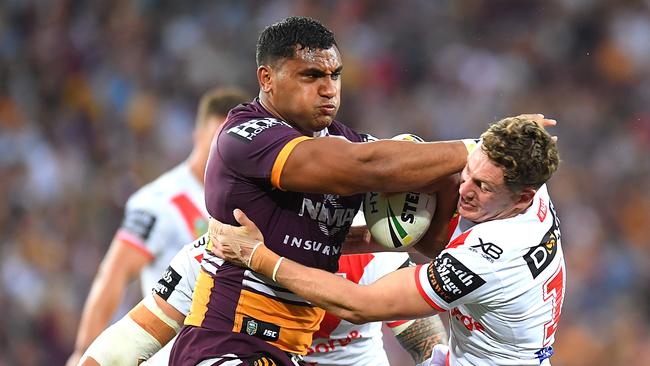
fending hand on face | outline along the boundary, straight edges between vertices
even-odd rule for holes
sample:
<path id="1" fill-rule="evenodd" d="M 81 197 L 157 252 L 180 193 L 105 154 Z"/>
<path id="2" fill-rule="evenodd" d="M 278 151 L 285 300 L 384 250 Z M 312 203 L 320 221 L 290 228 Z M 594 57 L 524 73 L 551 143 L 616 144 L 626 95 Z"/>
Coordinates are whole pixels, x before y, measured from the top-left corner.
<path id="1" fill-rule="evenodd" d="M 557 125 L 557 121 L 555 119 L 551 119 L 545 118 L 543 114 L 522 114 L 515 117 L 518 118 L 531 120 L 537 123 L 537 124 L 545 129 L 548 127 L 556 126 Z M 552 137 L 553 141 L 557 142 L 558 138 L 557 136 L 553 135 Z"/>
<path id="2" fill-rule="evenodd" d="M 263 245 L 263 236 L 261 232 L 253 222 L 239 209 L 235 209 L 233 213 L 235 220 L 243 226 L 237 227 L 223 223 L 210 217 L 209 224 L 209 237 L 212 244 L 211 250 L 213 254 L 227 261 L 240 266 L 250 267 L 252 255 L 257 246 Z"/>

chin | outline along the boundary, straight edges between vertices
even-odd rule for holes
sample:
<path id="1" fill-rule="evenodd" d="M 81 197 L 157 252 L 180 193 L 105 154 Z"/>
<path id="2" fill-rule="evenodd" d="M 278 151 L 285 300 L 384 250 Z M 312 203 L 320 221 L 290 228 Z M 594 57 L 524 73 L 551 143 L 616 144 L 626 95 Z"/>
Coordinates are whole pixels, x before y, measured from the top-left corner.
<path id="1" fill-rule="evenodd" d="M 458 211 L 459 215 L 468 220 L 475 222 L 480 218 L 480 214 L 478 212 L 474 211 L 469 211 L 459 206 Z"/>
<path id="2" fill-rule="evenodd" d="M 321 118 L 321 119 L 316 120 L 314 124 L 314 132 L 317 132 L 322 130 L 330 126 L 333 120 L 334 119 L 330 118 L 325 119 Z"/>

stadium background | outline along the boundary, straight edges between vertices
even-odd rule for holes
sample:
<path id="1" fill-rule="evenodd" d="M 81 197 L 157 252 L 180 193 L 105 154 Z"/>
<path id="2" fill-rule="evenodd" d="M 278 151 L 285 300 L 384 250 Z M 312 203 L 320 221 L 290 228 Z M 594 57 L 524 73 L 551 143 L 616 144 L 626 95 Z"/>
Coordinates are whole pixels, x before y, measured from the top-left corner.
<path id="1" fill-rule="evenodd" d="M 65 1 L 7 0 L 0 2 L 0 304 L 0 365 L 62 365 L 71 350 L 83 302 L 98 265 L 120 220 L 125 200 L 136 188 L 178 163 L 188 154 L 195 108 L 199 95 L 212 86 L 238 84 L 256 93 L 254 45 L 261 28 L 288 15 L 311 15 L 334 29 L 344 57 L 343 100 L 339 120 L 382 138 L 409 131 L 430 139 L 451 139 L 476 136 L 493 120 L 525 112 L 542 112 L 561 123 L 552 131 L 558 135 L 563 164 L 549 185 L 562 221 L 563 242 L 568 268 L 567 296 L 557 336 L 554 366 L 650 364 L 649 310 L 650 156 L 650 0 L 478 1 L 474 0 L 316 1 Z"/>

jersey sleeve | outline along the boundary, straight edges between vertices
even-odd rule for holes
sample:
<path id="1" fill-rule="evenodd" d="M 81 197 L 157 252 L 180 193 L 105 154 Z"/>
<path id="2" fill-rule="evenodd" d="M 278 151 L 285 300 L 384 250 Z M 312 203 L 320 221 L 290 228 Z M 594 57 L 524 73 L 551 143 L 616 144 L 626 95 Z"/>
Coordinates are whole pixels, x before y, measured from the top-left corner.
<path id="1" fill-rule="evenodd" d="M 186 245 L 176 254 L 158 282 L 153 289 L 154 292 L 180 312 L 187 316 L 191 307 L 194 285 L 200 268 L 200 264 L 209 235 L 205 234 L 191 243 Z"/>
<path id="2" fill-rule="evenodd" d="M 230 127 L 221 132 L 218 138 L 217 148 L 221 157 L 228 168 L 246 177 L 270 179 L 274 186 L 279 187 L 279 177 L 285 162 L 292 150 L 299 143 L 310 138 L 303 135 L 283 121 L 273 118 L 263 118 L 244 121 Z"/>
<path id="3" fill-rule="evenodd" d="M 462 304 L 479 303 L 484 303 L 500 293 L 500 283 L 494 272 L 494 264 L 485 259 L 478 251 L 473 250 L 471 241 L 467 241 L 463 246 L 445 249 L 430 263 L 417 266 L 415 279 L 418 290 L 424 299 L 435 309 L 442 312 Z"/>
<path id="4" fill-rule="evenodd" d="M 175 239 L 175 236 L 170 236 L 168 232 L 172 226 L 168 223 L 169 219 L 169 215 L 164 205 L 160 204 L 160 201 L 141 191 L 133 195 L 127 202 L 125 209 L 124 218 L 117 232 L 116 237 L 139 250 L 146 255 L 153 259 L 166 245 L 167 240 Z"/>

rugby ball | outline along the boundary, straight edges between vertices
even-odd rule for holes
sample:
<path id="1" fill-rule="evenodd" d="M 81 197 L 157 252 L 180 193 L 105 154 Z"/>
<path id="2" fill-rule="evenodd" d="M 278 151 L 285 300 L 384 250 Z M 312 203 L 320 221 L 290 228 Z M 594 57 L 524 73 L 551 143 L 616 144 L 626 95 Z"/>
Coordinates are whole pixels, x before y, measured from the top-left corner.
<path id="1" fill-rule="evenodd" d="M 387 248 L 392 249 L 411 246 L 419 241 L 429 228 L 436 206 L 436 200 L 434 195 L 424 193 L 410 192 L 388 194 L 369 192 L 364 196 L 364 216 L 373 241 Z"/>
<path id="2" fill-rule="evenodd" d="M 363 210 L 367 226 L 375 242 L 387 248 L 392 249 L 406 247 L 413 245 L 419 241 L 429 228 L 436 206 L 436 200 L 435 195 L 414 192 L 392 193 L 388 194 L 373 192 L 367 192 L 364 197 Z M 411 134 L 402 134 L 392 138 L 396 140 L 406 140 L 418 142 L 424 141 L 419 137 Z"/>

